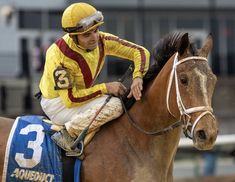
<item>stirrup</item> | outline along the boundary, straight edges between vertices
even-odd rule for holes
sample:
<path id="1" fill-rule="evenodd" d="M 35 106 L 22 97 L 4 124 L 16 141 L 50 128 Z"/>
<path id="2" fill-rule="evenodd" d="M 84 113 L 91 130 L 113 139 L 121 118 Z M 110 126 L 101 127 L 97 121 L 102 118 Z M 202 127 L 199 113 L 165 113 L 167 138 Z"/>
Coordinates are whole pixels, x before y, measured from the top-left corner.
<path id="1" fill-rule="evenodd" d="M 71 150 L 66 152 L 66 156 L 72 156 L 76 157 L 80 159 L 83 159 L 84 157 L 83 153 L 84 149 L 84 144 L 82 140 L 73 151 L 71 148 Z"/>
<path id="2" fill-rule="evenodd" d="M 81 150 L 76 147 L 76 148 L 72 150 L 71 147 L 71 146 L 74 142 L 75 139 L 69 135 L 69 134 L 66 129 L 63 129 L 55 133 L 51 136 L 51 138 L 55 143 L 57 145 L 61 148 L 67 152 L 71 153 L 70 156 L 78 156 L 79 153 L 80 154 Z"/>

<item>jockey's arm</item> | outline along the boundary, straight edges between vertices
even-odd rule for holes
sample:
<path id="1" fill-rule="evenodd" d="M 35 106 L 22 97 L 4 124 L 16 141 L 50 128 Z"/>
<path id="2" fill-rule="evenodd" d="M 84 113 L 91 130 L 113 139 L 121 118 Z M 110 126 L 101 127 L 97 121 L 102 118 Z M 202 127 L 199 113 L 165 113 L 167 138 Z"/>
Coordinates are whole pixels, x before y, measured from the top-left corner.
<path id="1" fill-rule="evenodd" d="M 149 67 L 149 59 L 150 55 L 149 51 L 145 48 L 143 47 L 128 41 L 121 39 L 118 37 L 111 34 L 104 33 L 103 37 L 105 40 L 105 49 L 107 50 L 107 54 L 119 57 L 133 61 L 134 65 L 133 77 L 133 81 L 131 86 L 131 90 L 128 96 L 129 97 L 134 96 L 135 100 L 140 100 L 141 96 L 141 92 L 143 88 L 143 82 L 142 78 L 146 73 Z"/>
<path id="2" fill-rule="evenodd" d="M 104 83 L 95 85 L 89 88 L 83 88 L 85 89 L 77 88 L 75 87 L 63 90 L 59 90 L 58 92 L 61 98 L 65 104 L 68 108 L 82 105 L 92 100 L 93 99 L 98 97 L 104 94 L 111 94 L 116 96 L 123 95 L 126 91 L 127 90 L 125 86 L 122 83 L 118 82 L 110 82 L 108 83 Z"/>
<path id="3" fill-rule="evenodd" d="M 74 86 L 71 88 L 60 90 L 58 92 L 59 95 L 66 107 L 70 108 L 73 107 L 80 106 L 104 94 L 107 94 L 108 92 L 104 83 L 100 84 L 98 84 L 89 88 L 84 88 L 82 89 L 75 86 Z"/>

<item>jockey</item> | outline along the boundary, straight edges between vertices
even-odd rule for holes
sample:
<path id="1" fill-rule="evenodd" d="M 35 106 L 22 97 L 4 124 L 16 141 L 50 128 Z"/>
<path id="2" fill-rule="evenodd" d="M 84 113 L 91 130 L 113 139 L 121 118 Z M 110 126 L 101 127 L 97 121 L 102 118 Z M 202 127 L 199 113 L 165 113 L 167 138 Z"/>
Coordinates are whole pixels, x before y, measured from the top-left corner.
<path id="1" fill-rule="evenodd" d="M 110 55 L 115 56 L 133 61 L 134 65 L 133 79 L 130 92 L 128 97 L 133 97 L 137 100 L 141 100 L 141 94 L 143 81 L 142 79 L 149 67 L 149 51 L 143 47 L 122 39 L 111 34 L 99 31 L 99 27 L 104 23 L 104 18 L 101 12 L 96 10 L 94 7 L 86 3 L 75 3 L 66 8 L 62 16 L 62 28 L 66 34 L 51 45 L 47 51 L 46 56 L 46 60 L 42 77 L 39 86 L 42 94 L 41 105 L 43 110 L 53 123 L 66 126 L 65 128 L 55 133 L 52 137 L 56 144 L 66 151 L 71 151 L 71 144 L 81 132 L 90 122 L 96 112 L 106 100 L 108 94 L 115 96 L 123 95 L 127 90 L 125 86 L 120 82 L 113 82 L 94 84 L 97 77 L 101 71 L 105 61 L 105 56 Z M 110 101 L 104 107 L 90 127 L 88 133 L 97 129 L 103 124 L 120 116 L 123 112 L 121 103 L 118 97 L 112 97 Z"/>

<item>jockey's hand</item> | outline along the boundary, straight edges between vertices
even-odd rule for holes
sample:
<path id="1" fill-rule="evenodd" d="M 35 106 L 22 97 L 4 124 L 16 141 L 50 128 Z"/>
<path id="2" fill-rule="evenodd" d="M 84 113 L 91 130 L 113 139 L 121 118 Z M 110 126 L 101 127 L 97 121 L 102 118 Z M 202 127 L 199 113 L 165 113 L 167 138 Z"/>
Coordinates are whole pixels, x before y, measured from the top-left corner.
<path id="1" fill-rule="evenodd" d="M 108 82 L 110 83 L 105 83 L 106 85 L 107 90 L 109 94 L 111 94 L 115 96 L 120 96 L 124 94 L 126 94 L 124 93 L 128 90 L 127 89 L 121 82 Z"/>
<path id="2" fill-rule="evenodd" d="M 137 101 L 141 99 L 142 93 L 141 93 L 143 89 L 143 79 L 139 77 L 135 77 L 137 78 L 134 78 L 132 83 L 130 92 L 127 97 L 130 98 L 133 96 Z"/>

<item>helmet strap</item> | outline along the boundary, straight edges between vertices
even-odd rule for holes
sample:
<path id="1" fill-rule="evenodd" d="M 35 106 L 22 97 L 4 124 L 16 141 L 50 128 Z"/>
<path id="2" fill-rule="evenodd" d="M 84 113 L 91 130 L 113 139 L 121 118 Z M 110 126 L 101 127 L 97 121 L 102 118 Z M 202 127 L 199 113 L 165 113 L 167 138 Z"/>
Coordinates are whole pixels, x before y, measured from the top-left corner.
<path id="1" fill-rule="evenodd" d="M 84 49 L 84 48 L 81 48 L 83 47 L 79 46 L 79 42 L 77 36 L 75 35 L 69 35 L 71 39 L 72 37 L 72 39 L 77 46 L 77 47 Z M 85 52 L 89 52 L 93 50 L 85 49 L 87 51 Z"/>
<path id="2" fill-rule="evenodd" d="M 71 39 L 72 37 L 72 39 L 76 45 L 79 45 L 78 39 L 76 35 L 69 35 Z"/>

